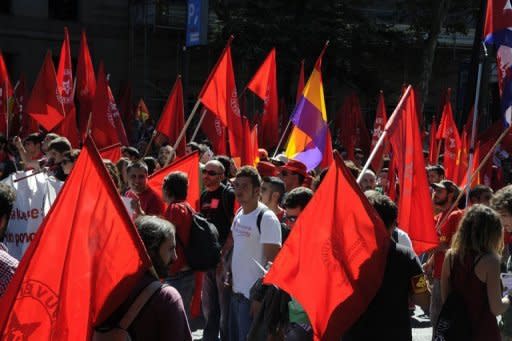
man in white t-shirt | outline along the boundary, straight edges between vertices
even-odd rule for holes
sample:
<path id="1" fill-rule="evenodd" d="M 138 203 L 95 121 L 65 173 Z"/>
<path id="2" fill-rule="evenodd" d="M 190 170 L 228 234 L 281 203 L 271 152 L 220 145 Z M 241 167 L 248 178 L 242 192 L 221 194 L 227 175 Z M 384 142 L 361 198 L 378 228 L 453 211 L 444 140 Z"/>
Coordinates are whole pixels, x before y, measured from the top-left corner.
<path id="1" fill-rule="evenodd" d="M 233 184 L 236 198 L 241 206 L 234 219 L 231 229 L 234 244 L 232 262 L 232 286 L 233 292 L 231 303 L 229 326 L 229 340 L 245 340 L 249 331 L 253 317 L 257 314 L 258 303 L 251 304 L 250 298 L 250 290 L 253 285 L 264 274 L 257 263 L 264 265 L 276 256 L 281 246 L 281 226 L 275 214 L 263 204 L 259 202 L 261 179 L 255 167 L 244 166 L 238 171 Z M 261 220 L 258 227 L 257 220 Z"/>

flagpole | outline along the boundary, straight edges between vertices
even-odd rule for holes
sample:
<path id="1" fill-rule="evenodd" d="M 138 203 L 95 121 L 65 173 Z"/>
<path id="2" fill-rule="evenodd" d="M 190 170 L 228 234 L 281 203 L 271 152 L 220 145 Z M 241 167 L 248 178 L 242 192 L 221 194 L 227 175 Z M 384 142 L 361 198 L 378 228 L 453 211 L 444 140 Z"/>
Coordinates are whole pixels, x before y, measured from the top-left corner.
<path id="1" fill-rule="evenodd" d="M 413 86 L 409 85 L 404 93 L 401 98 L 394 111 L 390 117 L 383 132 L 379 138 L 369 157 L 359 175 L 357 179 L 357 183 L 360 183 L 364 174 L 369 167 L 371 163 L 375 157 L 379 149 L 383 143 L 386 136 L 389 128 L 394 120 L 395 120 L 396 116 L 401 109 L 411 90 Z"/>
<path id="2" fill-rule="evenodd" d="M 493 154 L 495 149 L 510 132 L 512 128 L 512 125 L 509 125 L 502 133 L 498 138 L 495 143 L 491 148 L 477 168 L 471 175 L 470 178 L 471 178 L 478 174 Z M 469 192 L 469 190 L 471 183 L 467 181 L 465 186 L 463 190 L 461 191 L 456 199 L 445 215 L 443 219 L 436 225 L 436 229 L 443 225 L 447 219 L 449 215 L 457 206 L 465 191 Z"/>
<path id="3" fill-rule="evenodd" d="M 478 115 L 478 108 L 480 96 L 481 81 L 483 69 L 483 64 L 487 55 L 487 49 L 484 42 L 482 42 L 482 46 L 483 54 L 481 57 L 478 67 L 478 71 L 476 88 L 475 97 L 473 108 L 473 114 L 472 129 L 470 146 L 469 153 L 469 158 L 467 176 L 467 183 L 471 188 L 472 179 L 473 177 L 471 171 L 474 158 L 475 143 L 476 138 L 476 134 Z M 466 194 L 466 207 L 469 203 L 469 189 Z"/>
<path id="4" fill-rule="evenodd" d="M 199 107 L 201 102 L 201 98 L 198 98 L 183 128 L 175 142 L 174 147 L 173 147 L 175 151 L 177 147 L 178 147 L 181 141 L 184 137 L 187 129 L 195 115 Z"/>
<path id="5" fill-rule="evenodd" d="M 286 127 L 282 134 L 278 144 L 276 148 L 272 157 L 273 158 L 275 158 L 277 154 L 278 153 L 281 146 L 285 137 L 286 136 L 288 131 L 290 127 L 292 122 L 291 118 L 290 118 Z"/>
<path id="6" fill-rule="evenodd" d="M 207 112 L 206 108 L 203 113 L 202 113 L 199 121 L 197 125 L 191 138 L 191 142 L 193 142 L 194 141 L 203 122 L 207 113 Z"/>

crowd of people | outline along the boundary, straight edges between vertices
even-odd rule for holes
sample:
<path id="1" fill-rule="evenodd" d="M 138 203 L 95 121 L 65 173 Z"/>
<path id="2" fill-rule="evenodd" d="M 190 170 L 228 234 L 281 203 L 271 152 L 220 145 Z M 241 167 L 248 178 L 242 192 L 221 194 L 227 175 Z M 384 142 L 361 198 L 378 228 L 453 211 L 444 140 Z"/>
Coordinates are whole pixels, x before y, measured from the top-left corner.
<path id="1" fill-rule="evenodd" d="M 127 329 L 133 340 L 192 340 L 189 321 L 195 318 L 192 309 L 194 299 L 200 294 L 203 340 L 313 340 L 313 330 L 306 313 L 297 300 L 276 287 L 263 285 L 261 280 L 326 174 L 327 169 L 308 172 L 306 166 L 299 161 L 286 158 L 282 153 L 271 159 L 266 151 L 260 148 L 257 166 L 237 167 L 233 159 L 224 155 L 214 155 L 209 146 L 192 142 L 187 145 L 187 154 L 197 150 L 200 156 L 201 179 L 190 179 L 188 174 L 179 171 L 167 174 L 159 194 L 148 185 L 148 177 L 156 171 L 171 164 L 176 158 L 174 149 L 168 145 L 148 149 L 148 155 L 134 147 L 122 147 L 122 158 L 115 162 L 103 160 L 133 219 L 154 266 L 141 283 L 100 329 L 107 329 L 121 325 L 126 313 L 145 289 L 156 280 L 166 284 L 149 298 Z M 467 208 L 462 202 L 455 210 L 450 210 L 462 189 L 445 177 L 443 165 L 429 165 L 426 170 L 431 188 L 434 219 L 440 244 L 427 254 L 415 255 L 409 236 L 397 225 L 398 207 L 387 195 L 390 184 L 387 166 L 385 162 L 383 168 L 375 171 L 366 170 L 362 176 L 359 186 L 384 223 L 391 240 L 384 277 L 376 295 L 354 325 L 343 335 L 343 340 L 412 340 L 410 316 L 411 307 L 420 306 L 436 328 L 445 303 L 453 292 L 460 294 L 471 322 L 469 326 L 473 340 L 507 340 L 512 338 L 512 321 L 511 298 L 502 288 L 499 274 L 512 270 L 512 262 L 508 261 L 510 237 L 508 233 L 512 233 L 512 184 L 495 191 L 486 185 L 477 185 L 470 190 Z M 10 141 L 0 137 L 0 178 L 5 179 L 17 171 L 45 172 L 59 181 L 66 181 L 80 153 L 66 138 L 53 133 L 44 134 L 34 133 L 22 139 L 17 137 Z M 215 227 L 221 256 L 214 266 L 204 271 L 203 280 L 197 281 L 197 271 L 189 262 L 187 251 L 192 227 L 198 214 Z M 4 237 L 17 193 L 3 182 L 0 186 L 0 241 Z M 0 297 L 5 291 L 20 261 L 11 256 L 4 244 L 0 242 Z M 354 177 L 358 177 L 366 157 L 361 150 L 356 150 L 354 160 L 344 162 Z M 202 187 L 198 213 L 187 199 L 189 186 L 200 182 Z M 502 315 L 500 325 L 495 318 Z"/>

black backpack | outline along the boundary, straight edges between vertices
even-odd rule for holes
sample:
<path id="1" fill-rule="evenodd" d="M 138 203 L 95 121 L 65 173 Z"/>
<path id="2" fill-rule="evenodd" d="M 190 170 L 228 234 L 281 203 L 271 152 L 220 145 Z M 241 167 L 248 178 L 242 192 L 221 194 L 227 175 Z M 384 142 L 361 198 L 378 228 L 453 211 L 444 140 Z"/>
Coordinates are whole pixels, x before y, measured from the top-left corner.
<path id="1" fill-rule="evenodd" d="M 216 267 L 220 260 L 221 250 L 221 246 L 219 242 L 219 236 L 218 231 L 215 225 L 209 221 L 199 213 L 194 213 L 187 205 L 187 207 L 192 214 L 192 221 L 190 229 L 190 235 L 188 244 L 184 245 L 182 241 L 177 237 L 178 242 L 182 245 L 187 262 L 191 269 L 197 271 L 204 271 L 212 269 Z"/>
<path id="2" fill-rule="evenodd" d="M 459 292 L 452 290 L 442 307 L 437 323 L 434 330 L 434 341 L 446 341 L 471 340 L 471 323 L 463 297 Z M 451 264 L 450 282 L 451 280 L 453 283 L 453 264 Z M 478 258 L 474 264 L 472 270 L 473 271 L 480 258 Z"/>
<path id="3" fill-rule="evenodd" d="M 283 245 L 289 234 L 291 230 L 290 229 L 285 223 L 281 222 L 280 222 L 282 237 L 282 242 L 281 244 Z M 261 235 L 261 224 L 262 218 L 265 212 L 271 210 L 268 208 L 262 208 L 260 212 L 258 214 L 256 223 L 257 225 L 258 231 Z"/>

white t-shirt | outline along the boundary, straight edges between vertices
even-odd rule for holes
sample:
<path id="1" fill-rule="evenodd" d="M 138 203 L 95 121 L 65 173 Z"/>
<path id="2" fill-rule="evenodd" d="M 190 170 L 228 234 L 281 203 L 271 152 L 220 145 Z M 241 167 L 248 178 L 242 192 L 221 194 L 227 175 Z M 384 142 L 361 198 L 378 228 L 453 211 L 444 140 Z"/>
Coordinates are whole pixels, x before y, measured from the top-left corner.
<path id="1" fill-rule="evenodd" d="M 407 247 L 414 251 L 413 247 L 412 242 L 408 234 L 404 231 L 397 227 L 396 226 L 395 231 L 396 231 L 398 236 L 398 240 L 395 241 L 400 245 Z"/>
<path id="2" fill-rule="evenodd" d="M 241 208 L 234 218 L 231 229 L 234 243 L 232 262 L 233 288 L 233 292 L 242 294 L 249 299 L 250 295 L 250 289 L 257 279 L 262 277 L 263 273 L 254 260 L 265 267 L 263 256 L 263 244 L 275 244 L 281 246 L 281 226 L 275 214 L 269 209 L 263 214 L 260 225 L 261 229 L 261 235 L 257 227 L 257 217 L 262 208 L 267 207 L 263 204 L 259 203 L 257 208 L 248 214 L 244 214 Z"/>

